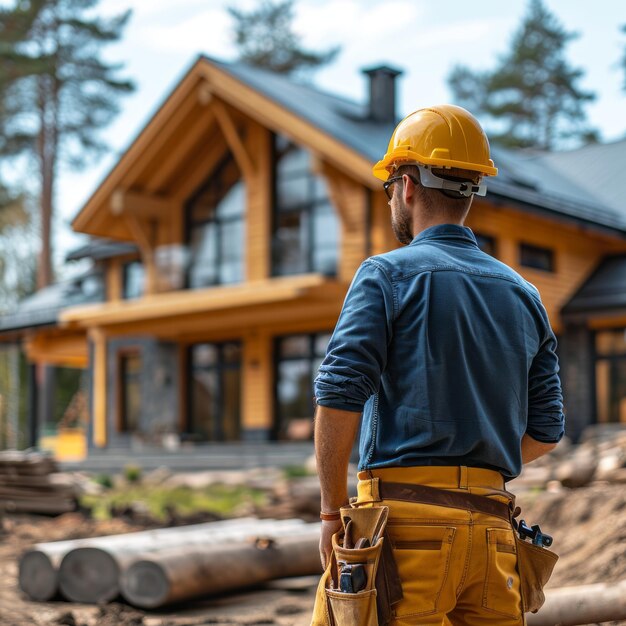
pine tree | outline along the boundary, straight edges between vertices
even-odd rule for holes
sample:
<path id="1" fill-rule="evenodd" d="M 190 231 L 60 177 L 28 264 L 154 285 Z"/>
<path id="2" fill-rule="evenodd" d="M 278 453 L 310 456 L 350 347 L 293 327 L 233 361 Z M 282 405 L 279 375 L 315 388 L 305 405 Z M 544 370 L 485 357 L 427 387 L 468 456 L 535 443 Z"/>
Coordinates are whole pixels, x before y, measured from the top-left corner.
<path id="1" fill-rule="evenodd" d="M 99 55 L 103 46 L 119 40 L 130 15 L 130 11 L 106 20 L 92 15 L 99 0 L 15 0 L 15 5 L 0 12 L 0 32 L 10 32 L 17 20 L 27 31 L 25 36 L 18 37 L 10 44 L 0 47 L 0 66 L 13 62 L 23 73 L 13 79 L 3 98 L 5 105 L 4 128 L 4 143 L 0 147 L 0 154 L 5 157 L 27 155 L 35 165 L 38 173 L 41 240 L 41 249 L 38 269 L 37 286 L 42 287 L 53 282 L 51 242 L 55 186 L 60 166 L 65 165 L 75 169 L 84 166 L 88 159 L 102 154 L 106 147 L 97 132 L 108 125 L 119 111 L 118 98 L 134 89 L 132 81 L 117 77 L 124 65 L 104 62 Z"/>
<path id="2" fill-rule="evenodd" d="M 294 14 L 294 0 L 261 0 L 257 8 L 247 12 L 229 6 L 228 11 L 234 20 L 234 34 L 240 60 L 254 66 L 286 74 L 302 74 L 332 62 L 340 51 L 340 47 L 334 47 L 318 52 L 301 48 L 299 41 L 299 37 L 292 29 Z"/>
<path id="3" fill-rule="evenodd" d="M 541 0 L 531 0 L 523 22 L 513 36 L 509 51 L 502 56 L 492 71 L 476 72 L 464 66 L 456 66 L 447 79 L 457 102 L 485 119 L 488 132 L 493 141 L 512 147 L 528 147 L 549 150 L 577 143 L 586 143 L 597 140 L 597 133 L 587 125 L 584 106 L 595 98 L 595 94 L 581 89 L 577 86 L 584 72 L 569 65 L 565 57 L 565 46 L 578 35 L 566 31 L 555 16 L 546 9 Z"/>

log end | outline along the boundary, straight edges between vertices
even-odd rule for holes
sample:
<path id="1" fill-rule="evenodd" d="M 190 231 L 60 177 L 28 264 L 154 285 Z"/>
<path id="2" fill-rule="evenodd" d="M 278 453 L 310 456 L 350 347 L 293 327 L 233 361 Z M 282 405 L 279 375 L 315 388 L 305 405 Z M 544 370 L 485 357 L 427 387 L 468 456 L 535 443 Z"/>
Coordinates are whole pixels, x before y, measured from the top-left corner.
<path id="1" fill-rule="evenodd" d="M 75 602 L 96 604 L 110 602 L 119 595 L 119 579 L 120 573 L 118 565 L 114 558 L 103 549 L 88 547 L 82 547 L 70 551 L 63 559 L 59 568 L 59 588 L 62 594 L 69 600 Z"/>
<path id="2" fill-rule="evenodd" d="M 19 562 L 19 587 L 31 600 L 38 601 L 48 601 L 55 597 L 58 591 L 58 574 L 56 569 L 47 555 L 38 550 L 32 550 L 25 553 L 21 558 Z"/>
<path id="3" fill-rule="evenodd" d="M 170 583 L 164 570 L 159 564 L 146 560 L 141 560 L 136 562 L 123 572 L 120 582 L 122 596 L 128 603 L 142 609 L 150 609 L 159 607 L 167 604 L 170 594 Z"/>

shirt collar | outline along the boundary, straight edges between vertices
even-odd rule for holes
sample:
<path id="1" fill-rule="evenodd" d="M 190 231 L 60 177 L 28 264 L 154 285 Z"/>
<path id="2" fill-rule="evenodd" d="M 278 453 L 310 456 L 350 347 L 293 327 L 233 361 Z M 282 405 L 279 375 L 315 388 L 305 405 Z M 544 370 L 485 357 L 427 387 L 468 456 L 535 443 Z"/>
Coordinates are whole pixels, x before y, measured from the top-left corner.
<path id="1" fill-rule="evenodd" d="M 467 227 L 454 224 L 439 224 L 428 228 L 419 233 L 412 241 L 410 245 L 413 245 L 422 241 L 429 240 L 462 241 L 477 246 L 477 241 L 471 229 Z"/>

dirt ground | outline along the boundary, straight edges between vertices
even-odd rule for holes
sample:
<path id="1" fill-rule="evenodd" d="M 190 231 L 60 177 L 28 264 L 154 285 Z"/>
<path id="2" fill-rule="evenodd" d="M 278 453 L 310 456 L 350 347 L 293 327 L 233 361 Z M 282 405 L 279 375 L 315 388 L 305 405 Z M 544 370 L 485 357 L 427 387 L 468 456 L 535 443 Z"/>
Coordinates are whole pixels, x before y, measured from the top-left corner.
<path id="1" fill-rule="evenodd" d="M 101 606 L 83 605 L 60 601 L 40 603 L 28 601 L 18 588 L 18 556 L 35 543 L 135 531 L 142 529 L 121 520 L 97 521 L 86 519 L 80 514 L 66 514 L 56 518 L 48 518 L 33 516 L 14 516 L 4 520 L 4 532 L 0 539 L 0 626 L 46 626 L 50 625 L 71 626 L 204 626 L 251 626 L 263 624 L 281 626 L 308 626 L 317 578 L 311 577 L 275 582 L 262 589 L 232 595 L 217 599 L 192 602 L 163 611 L 145 612 L 117 603 Z"/>
<path id="2" fill-rule="evenodd" d="M 316 579 L 312 577 L 276 582 L 264 588 L 217 599 L 200 601 L 158 612 L 142 612 L 118 603 L 100 607 L 74 604 L 60 601 L 44 603 L 29 602 L 19 591 L 17 583 L 17 560 L 20 554 L 34 543 L 140 530 L 121 520 L 98 522 L 86 519 L 81 514 L 68 514 L 55 518 L 19 516 L 4 519 L 4 531 L 0 539 L 0 626 L 51 625 L 86 626 L 186 626 L 219 625 L 250 626 L 261 624 L 274 624 L 278 626 L 309 626 Z M 549 586 L 556 587 L 597 582 L 614 582 L 626 578 L 626 490 L 623 485 L 595 483 L 585 488 L 555 492 L 528 493 L 519 497 L 518 502 L 522 507 L 522 516 L 530 525 L 539 522 L 543 530 L 554 536 L 554 549 L 561 557 Z"/>

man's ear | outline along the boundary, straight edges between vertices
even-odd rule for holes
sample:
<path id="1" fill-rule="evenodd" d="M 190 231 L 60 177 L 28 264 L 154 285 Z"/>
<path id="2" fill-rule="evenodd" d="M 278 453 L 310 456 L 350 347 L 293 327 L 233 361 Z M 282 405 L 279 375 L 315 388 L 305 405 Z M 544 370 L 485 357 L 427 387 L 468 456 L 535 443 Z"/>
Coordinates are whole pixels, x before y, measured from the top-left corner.
<path id="1" fill-rule="evenodd" d="M 404 203 L 410 206 L 413 202 L 416 192 L 416 186 L 412 179 L 408 175 L 404 174 L 403 177 L 403 186 L 402 190 Z"/>

